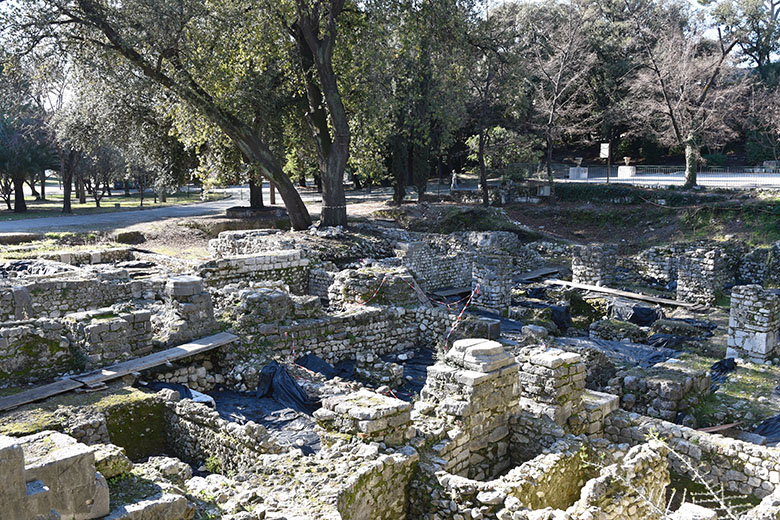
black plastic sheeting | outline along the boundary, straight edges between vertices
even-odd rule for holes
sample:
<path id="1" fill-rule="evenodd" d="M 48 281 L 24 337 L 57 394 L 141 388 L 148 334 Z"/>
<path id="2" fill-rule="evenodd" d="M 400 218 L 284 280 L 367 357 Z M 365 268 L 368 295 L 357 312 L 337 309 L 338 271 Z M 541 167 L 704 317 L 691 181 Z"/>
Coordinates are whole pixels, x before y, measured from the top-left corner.
<path id="1" fill-rule="evenodd" d="M 725 382 L 728 374 L 736 370 L 737 366 L 736 360 L 730 356 L 729 358 L 725 358 L 715 363 L 710 367 L 711 381 L 710 391 L 713 393 L 717 391 L 721 384 Z"/>
<path id="2" fill-rule="evenodd" d="M 647 368 L 677 356 L 678 352 L 671 349 L 661 348 L 657 348 L 646 345 L 588 338 L 556 338 L 556 342 L 561 345 L 583 348 L 594 348 L 604 353 L 609 357 L 621 363 L 629 364 L 633 364 L 643 368 Z"/>
<path id="3" fill-rule="evenodd" d="M 610 318 L 629 322 L 641 326 L 649 326 L 659 319 L 664 318 L 664 313 L 660 308 L 652 306 L 639 302 L 631 300 L 616 298 L 608 304 L 607 311 Z"/>
<path id="4" fill-rule="evenodd" d="M 654 348 L 665 348 L 675 350 L 680 350 L 684 344 L 692 338 L 668 334 L 654 334 L 648 338 L 647 343 L 650 346 Z"/>
<path id="5" fill-rule="evenodd" d="M 765 420 L 757 426 L 757 428 L 752 432 L 765 437 L 768 445 L 777 445 L 780 441 L 780 415 L 776 415 Z"/>
<path id="6" fill-rule="evenodd" d="M 138 386 L 144 388 L 157 392 L 163 389 L 170 389 L 178 392 L 181 399 L 191 399 L 193 395 L 190 388 L 182 384 L 164 382 L 156 381 L 148 382 L 141 384 L 139 382 Z"/>
<path id="7" fill-rule="evenodd" d="M 315 430 L 315 422 L 312 417 L 288 407 L 274 399 L 269 397 L 260 397 L 229 391 L 216 391 L 210 393 L 216 403 L 216 408 L 222 418 L 234 422 L 241 424 L 252 421 L 265 427 L 268 431 L 271 438 L 282 446 L 298 447 L 307 455 L 318 452 L 321 447 L 321 441 Z"/>
<path id="8" fill-rule="evenodd" d="M 317 401 L 312 400 L 287 371 L 285 368 L 274 360 L 262 369 L 259 378 L 258 386 L 255 393 L 257 398 L 270 397 L 289 408 L 305 414 L 311 414 L 321 406 Z"/>

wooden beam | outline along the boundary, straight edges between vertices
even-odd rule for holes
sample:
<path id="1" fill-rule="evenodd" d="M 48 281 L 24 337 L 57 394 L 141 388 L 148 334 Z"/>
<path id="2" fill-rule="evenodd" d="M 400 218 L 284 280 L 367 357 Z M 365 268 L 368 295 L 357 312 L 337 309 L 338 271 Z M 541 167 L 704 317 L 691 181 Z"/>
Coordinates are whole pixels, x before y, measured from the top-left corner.
<path id="1" fill-rule="evenodd" d="M 236 341 L 238 337 L 229 333 L 224 332 L 202 338 L 198 340 L 139 358 L 118 363 L 94 372 L 75 376 L 9 396 L 0 398 L 0 411 L 4 411 L 59 394 L 85 387 L 94 387 L 100 385 L 106 381 L 151 368 L 173 361 L 205 352 Z"/>
<path id="2" fill-rule="evenodd" d="M 83 383 L 69 379 L 64 379 L 53 383 L 38 387 L 9 396 L 0 398 L 0 411 L 6 411 L 20 406 L 79 388 L 84 387 Z"/>
<path id="3" fill-rule="evenodd" d="M 614 295 L 663 305 L 682 307 L 692 309 L 704 309 L 705 307 L 699 304 L 684 302 L 637 293 L 619 290 L 606 287 L 571 282 L 555 279 L 543 281 L 547 285 L 554 285 L 568 287 Z"/>
<path id="4" fill-rule="evenodd" d="M 230 343 L 238 339 L 235 335 L 223 332 L 218 334 L 199 339 L 193 342 L 174 347 L 139 358 L 118 363 L 89 374 L 75 376 L 71 378 L 87 386 L 92 386 L 113 379 L 158 366 L 187 357 L 211 350 Z"/>
<path id="5" fill-rule="evenodd" d="M 515 281 L 522 282 L 530 282 L 544 277 L 553 275 L 559 273 L 560 269 L 552 267 L 546 267 L 524 273 L 518 277 Z"/>

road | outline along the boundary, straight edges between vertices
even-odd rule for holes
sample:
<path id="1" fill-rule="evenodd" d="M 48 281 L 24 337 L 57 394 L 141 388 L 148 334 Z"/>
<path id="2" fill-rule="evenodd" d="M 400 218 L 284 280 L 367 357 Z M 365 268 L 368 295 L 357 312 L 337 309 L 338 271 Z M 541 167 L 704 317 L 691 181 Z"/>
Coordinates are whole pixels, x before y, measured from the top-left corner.
<path id="1" fill-rule="evenodd" d="M 696 175 L 699 186 L 715 188 L 780 188 L 780 174 L 774 173 L 733 173 L 725 172 L 721 173 L 701 172 Z M 623 178 L 611 177 L 610 182 L 617 184 L 629 184 L 645 186 L 682 186 L 685 181 L 684 171 L 665 174 L 638 173 L 633 177 Z M 564 180 L 565 182 L 584 183 L 606 183 L 606 171 L 602 172 L 590 172 L 589 179 L 577 180 Z"/>

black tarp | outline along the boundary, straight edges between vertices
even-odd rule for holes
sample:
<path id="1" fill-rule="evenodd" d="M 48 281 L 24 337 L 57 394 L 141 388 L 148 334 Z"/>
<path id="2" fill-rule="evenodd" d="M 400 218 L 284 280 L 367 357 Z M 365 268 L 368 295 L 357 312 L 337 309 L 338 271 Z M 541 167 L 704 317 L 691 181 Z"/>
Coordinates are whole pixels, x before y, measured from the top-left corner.
<path id="1" fill-rule="evenodd" d="M 306 414 L 311 414 L 319 407 L 319 403 L 311 399 L 292 377 L 283 366 L 276 362 L 272 361 L 262 369 L 255 394 L 257 398 L 270 397 L 277 401 L 285 406 Z"/>
<path id="2" fill-rule="evenodd" d="M 725 382 L 727 374 L 736 370 L 737 366 L 736 360 L 730 356 L 729 358 L 725 358 L 713 364 L 710 369 L 711 379 L 711 384 L 710 391 L 713 393 L 718 390 L 719 386 Z"/>
<path id="3" fill-rule="evenodd" d="M 646 345 L 589 338 L 555 338 L 556 343 L 567 346 L 584 348 L 589 347 L 596 349 L 602 352 L 612 359 L 620 363 L 636 365 L 643 368 L 648 368 L 658 363 L 663 362 L 678 355 L 678 352 L 670 349 L 653 347 Z"/>
<path id="4" fill-rule="evenodd" d="M 648 338 L 647 343 L 650 346 L 656 348 L 664 348 L 676 350 L 680 350 L 683 345 L 692 338 L 668 334 L 659 334 L 661 333 L 652 335 Z"/>
<path id="5" fill-rule="evenodd" d="M 617 298 L 609 302 L 607 309 L 608 316 L 613 319 L 621 320 L 635 324 L 639 326 L 649 326 L 659 319 L 664 318 L 664 312 L 659 308 L 643 303 L 627 299 Z"/>
<path id="6" fill-rule="evenodd" d="M 767 444 L 774 445 L 780 442 L 780 415 L 776 415 L 765 420 L 757 426 L 753 433 L 760 435 L 766 438 Z"/>
<path id="7" fill-rule="evenodd" d="M 530 308 L 544 309 L 549 308 L 551 309 L 551 319 L 561 331 L 565 331 L 572 326 L 572 321 L 569 305 L 559 305 L 542 302 L 535 302 L 524 300 L 522 301 L 518 301 L 517 304 L 523 307 Z M 502 331 L 504 326 L 502 322 Z"/>
<path id="8" fill-rule="evenodd" d="M 482 309 L 470 308 L 466 314 L 493 319 L 500 321 L 502 334 L 505 333 L 520 333 L 522 329 L 523 324 L 519 321 L 504 317 L 498 314 L 483 310 Z"/>

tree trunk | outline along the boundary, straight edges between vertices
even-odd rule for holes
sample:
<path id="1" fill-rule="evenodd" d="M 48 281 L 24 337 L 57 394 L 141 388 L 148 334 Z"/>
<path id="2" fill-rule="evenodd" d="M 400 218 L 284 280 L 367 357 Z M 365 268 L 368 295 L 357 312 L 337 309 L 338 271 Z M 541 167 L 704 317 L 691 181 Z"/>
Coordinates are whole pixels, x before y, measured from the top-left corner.
<path id="1" fill-rule="evenodd" d="M 167 201 L 167 191 L 163 189 L 160 193 L 160 202 L 162 203 L 166 203 Z"/>
<path id="2" fill-rule="evenodd" d="M 262 179 L 259 186 L 255 183 L 254 179 L 249 181 L 250 199 L 250 208 L 262 208 L 264 207 L 262 187 Z"/>
<path id="3" fill-rule="evenodd" d="M 40 195 L 40 199 L 45 201 L 46 199 L 46 195 L 45 191 L 46 187 L 46 178 L 47 180 L 46 172 L 44 169 L 41 173 L 41 180 Z"/>
<path id="4" fill-rule="evenodd" d="M 317 147 L 319 165 L 322 176 L 322 205 L 320 218 L 321 226 L 347 226 L 346 200 L 343 186 L 344 172 L 349 155 L 350 134 L 348 121 L 338 87 L 337 78 L 332 65 L 333 47 L 335 43 L 335 26 L 328 26 L 326 35 L 320 37 L 320 20 L 312 20 L 307 13 L 308 9 L 299 2 L 296 37 L 300 54 L 300 62 L 304 77 L 304 81 L 310 108 L 307 119 Z M 337 11 L 331 13 L 334 21 L 341 8 L 332 6 Z M 315 71 L 319 80 L 319 85 L 315 79 Z"/>
<path id="5" fill-rule="evenodd" d="M 484 158 L 485 146 L 485 129 L 480 127 L 478 147 L 478 158 L 480 173 L 480 185 L 482 192 L 483 206 L 489 206 L 489 194 L 487 180 L 487 175 L 486 166 Z"/>
<path id="6" fill-rule="evenodd" d="M 124 194 L 127 197 L 131 196 L 130 195 L 130 183 L 128 180 L 124 180 L 123 182 Z"/>
<path id="7" fill-rule="evenodd" d="M 554 178 L 552 170 L 553 143 L 552 133 L 549 128 L 546 133 L 546 144 L 547 148 L 546 152 L 546 167 L 548 179 L 551 185 L 554 183 Z"/>
<path id="8" fill-rule="evenodd" d="M 26 180 L 26 182 L 30 188 L 31 192 L 31 193 L 36 200 L 40 200 L 41 198 L 39 192 L 36 190 L 35 185 L 35 178 L 34 176 L 31 178 Z"/>
<path id="9" fill-rule="evenodd" d="M 63 194 L 63 213 L 71 213 L 72 211 L 71 203 L 73 182 L 73 174 L 76 163 L 78 159 L 76 152 L 72 150 L 64 150 L 59 150 L 60 158 L 60 175 L 62 180 Z"/>
<path id="10" fill-rule="evenodd" d="M 408 165 L 408 150 L 404 143 L 402 136 L 395 136 L 393 140 L 392 165 L 392 171 L 394 180 L 393 189 L 394 187 L 393 202 L 399 206 L 402 204 L 406 194 L 405 188 L 406 184 L 407 169 L 405 165 Z"/>
<path id="11" fill-rule="evenodd" d="M 80 204 L 86 204 L 86 190 L 83 178 L 79 175 L 76 176 L 77 188 L 77 193 Z"/>
<path id="12" fill-rule="evenodd" d="M 24 187 L 25 181 L 24 177 L 13 177 L 14 191 L 14 213 L 22 213 L 27 211 L 26 202 L 24 196 Z"/>
<path id="13" fill-rule="evenodd" d="M 683 186 L 685 188 L 691 188 L 697 185 L 697 168 L 698 150 L 694 138 L 689 136 L 685 143 L 685 182 Z"/>
<path id="14" fill-rule="evenodd" d="M 306 178 L 304 173 L 299 179 L 298 181 L 298 185 L 301 187 L 306 187 Z"/>
<path id="15" fill-rule="evenodd" d="M 322 181 L 321 175 L 315 174 L 314 173 L 313 178 L 316 188 L 317 193 L 322 193 L 323 190 Z"/>

